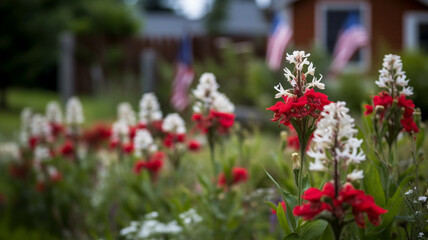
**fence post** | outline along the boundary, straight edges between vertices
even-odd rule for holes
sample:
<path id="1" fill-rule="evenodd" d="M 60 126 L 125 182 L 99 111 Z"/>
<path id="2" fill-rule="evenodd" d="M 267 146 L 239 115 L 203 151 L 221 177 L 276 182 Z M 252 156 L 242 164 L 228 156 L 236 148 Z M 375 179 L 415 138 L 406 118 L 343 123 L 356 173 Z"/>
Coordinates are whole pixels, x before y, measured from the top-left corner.
<path id="1" fill-rule="evenodd" d="M 156 56 L 156 52 L 152 49 L 147 49 L 142 51 L 140 58 L 140 74 L 142 91 L 143 93 L 152 92 L 155 90 L 156 74 L 155 76 Z"/>
<path id="2" fill-rule="evenodd" d="M 59 60 L 59 72 L 58 77 L 61 100 L 64 102 L 75 94 L 74 73 L 74 56 L 75 40 L 73 35 L 69 32 L 65 32 L 60 35 L 60 40 L 59 38 L 60 43 Z"/>

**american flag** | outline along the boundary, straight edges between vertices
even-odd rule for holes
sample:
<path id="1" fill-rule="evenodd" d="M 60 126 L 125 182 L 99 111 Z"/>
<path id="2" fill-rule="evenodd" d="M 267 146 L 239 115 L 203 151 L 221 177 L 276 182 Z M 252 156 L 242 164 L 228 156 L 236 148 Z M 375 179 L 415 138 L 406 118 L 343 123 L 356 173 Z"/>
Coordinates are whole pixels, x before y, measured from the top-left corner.
<path id="1" fill-rule="evenodd" d="M 273 21 L 271 30 L 270 34 L 268 38 L 266 60 L 269 68 L 273 70 L 278 70 L 281 65 L 281 61 L 285 50 L 293 35 L 293 31 L 286 20 L 282 18 L 279 14 L 276 14 Z"/>
<path id="2" fill-rule="evenodd" d="M 192 46 L 191 37 L 188 35 L 184 35 L 178 52 L 177 60 L 175 68 L 175 77 L 173 81 L 172 90 L 171 104 L 179 111 L 184 110 L 189 104 L 189 88 L 193 80 L 194 76 L 194 71 L 192 65 L 192 59 L 193 61 L 192 52 Z"/>
<path id="3" fill-rule="evenodd" d="M 334 77 L 344 69 L 346 65 L 354 54 L 361 48 L 365 46 L 369 43 L 369 37 L 367 32 L 364 26 L 360 23 L 358 15 L 354 13 L 350 13 L 338 37 L 335 47 L 333 55 L 333 60 L 330 69 L 330 76 Z"/>

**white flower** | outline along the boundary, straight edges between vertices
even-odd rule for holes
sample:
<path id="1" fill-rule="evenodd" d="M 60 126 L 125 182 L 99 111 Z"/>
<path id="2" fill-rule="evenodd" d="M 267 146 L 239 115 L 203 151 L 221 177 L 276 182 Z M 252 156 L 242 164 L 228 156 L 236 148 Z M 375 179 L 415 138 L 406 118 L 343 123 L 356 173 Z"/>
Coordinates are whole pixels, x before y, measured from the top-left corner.
<path id="1" fill-rule="evenodd" d="M 322 76 L 320 73 L 320 78 L 318 79 L 315 77 L 313 77 L 312 82 L 306 85 L 306 89 L 313 88 L 315 88 L 316 87 L 320 89 L 324 89 L 325 87 L 325 85 L 324 84 L 320 82 L 322 78 Z"/>
<path id="2" fill-rule="evenodd" d="M 306 77 L 307 75 L 311 75 L 314 76 L 315 72 L 315 67 L 313 67 L 313 63 L 311 62 L 308 67 L 308 69 L 306 73 L 305 72 Z"/>
<path id="3" fill-rule="evenodd" d="M 291 55 L 287 53 L 286 60 L 293 64 L 297 64 L 302 62 L 305 60 L 302 60 L 310 56 L 310 54 L 305 54 L 305 51 L 293 51 L 293 54 Z"/>
<path id="4" fill-rule="evenodd" d="M 21 127 L 22 131 L 28 131 L 26 130 L 30 129 L 32 120 L 32 111 L 31 109 L 27 107 L 28 108 L 24 108 L 21 113 Z"/>
<path id="5" fill-rule="evenodd" d="M 214 98 L 211 109 L 217 112 L 233 113 L 235 109 L 234 105 L 225 94 L 221 93 L 217 93 Z"/>
<path id="6" fill-rule="evenodd" d="M 419 201 L 423 203 L 427 201 L 427 197 L 425 196 L 421 196 L 418 198 L 418 202 Z"/>
<path id="7" fill-rule="evenodd" d="M 141 155 L 141 151 L 145 150 L 149 150 L 151 152 L 154 150 L 154 152 L 157 148 L 151 135 L 150 132 L 145 129 L 141 129 L 137 131 L 135 136 L 134 139 L 134 143 L 135 153 L 137 157 L 140 157 Z"/>
<path id="8" fill-rule="evenodd" d="M 413 87 L 409 86 L 405 87 L 404 87 L 400 93 L 406 96 L 410 96 L 413 95 Z"/>
<path id="9" fill-rule="evenodd" d="M 117 108 L 117 116 L 119 121 L 123 121 L 127 123 L 129 125 L 135 125 L 136 123 L 136 118 L 134 110 L 133 110 L 131 105 L 127 102 L 123 102 L 119 104 Z"/>
<path id="10" fill-rule="evenodd" d="M 130 130 L 128 124 L 124 121 L 119 120 L 114 123 L 112 127 L 112 140 L 124 142 L 127 142 L 129 139 L 129 132 Z"/>
<path id="11" fill-rule="evenodd" d="M 70 125 L 79 125 L 83 123 L 84 121 L 83 111 L 82 106 L 80 100 L 76 97 L 72 97 L 67 101 L 66 108 L 66 123 Z"/>
<path id="12" fill-rule="evenodd" d="M 287 96 L 288 94 L 281 84 L 280 82 L 278 85 L 273 88 L 279 92 L 279 94 L 278 92 L 275 96 L 275 98 L 280 98 L 284 96 Z"/>
<path id="13" fill-rule="evenodd" d="M 360 170 L 354 169 L 352 172 L 347 175 L 347 179 L 351 180 L 349 181 L 354 181 L 359 180 L 364 178 L 363 170 Z"/>
<path id="14" fill-rule="evenodd" d="M 199 215 L 198 215 L 196 211 L 192 208 L 187 211 L 180 214 L 179 215 L 180 219 L 182 220 L 184 224 L 188 225 L 193 223 L 197 223 L 202 221 L 202 217 Z"/>
<path id="15" fill-rule="evenodd" d="M 59 124 L 62 123 L 62 114 L 60 106 L 57 101 L 53 101 L 49 102 L 46 108 L 46 117 L 48 121 L 48 122 L 53 123 Z"/>
<path id="16" fill-rule="evenodd" d="M 284 68 L 284 75 L 293 88 L 289 89 L 284 89 L 281 84 L 279 84 L 273 88 L 279 92 L 275 96 L 275 98 L 280 98 L 284 96 L 293 97 L 299 94 L 305 93 L 308 89 L 316 87 L 320 89 L 325 89 L 325 84 L 321 83 L 322 75 L 317 79 L 315 76 L 315 68 L 312 62 L 309 62 L 307 58 L 311 54 L 307 54 L 303 51 L 294 51 L 291 55 L 287 53 L 287 61 L 294 65 L 295 74 L 288 68 Z M 311 82 L 307 78 L 310 74 L 313 77 Z M 308 66 L 305 74 L 303 70 L 306 65 Z M 299 90 L 299 93 L 296 93 L 297 89 Z"/>
<path id="17" fill-rule="evenodd" d="M 196 99 L 200 100 L 201 101 L 206 105 L 210 105 L 212 102 L 215 96 L 218 92 L 217 90 L 219 86 L 216 81 L 216 77 L 211 73 L 205 73 L 203 74 L 202 74 L 199 80 L 199 83 L 196 88 L 192 92 Z"/>
<path id="18" fill-rule="evenodd" d="M 161 112 L 159 103 L 155 94 L 153 93 L 145 93 L 147 94 L 143 94 L 142 98 L 140 101 L 140 110 L 139 114 L 140 122 L 144 124 L 151 123 L 154 121 L 158 121 L 162 119 L 162 112 Z"/>
<path id="19" fill-rule="evenodd" d="M 323 163 L 330 161 L 335 161 L 342 166 L 341 169 L 346 169 L 351 164 L 357 164 L 365 160 L 365 156 L 361 149 L 362 140 L 359 140 L 353 136 L 358 132 L 354 127 L 354 119 L 352 119 L 348 113 L 350 109 L 346 108 L 346 103 L 340 101 L 325 106 L 323 111 L 321 114 L 322 118 L 318 121 L 313 140 L 314 144 L 312 148 L 308 152 L 308 156 L 314 158 L 315 162 L 310 165 L 314 171 L 326 170 Z M 355 171 L 348 177 L 356 179 L 363 175 L 362 171 L 355 172 Z M 334 159 L 329 159 L 326 154 L 326 152 L 334 153 Z"/>
<path id="20" fill-rule="evenodd" d="M 48 147 L 41 145 L 37 145 L 34 151 L 34 159 L 36 163 L 44 162 L 45 161 L 50 159 L 51 155 L 50 156 L 50 151 Z"/>
<path id="21" fill-rule="evenodd" d="M 408 191 L 404 193 L 406 196 L 407 196 L 413 193 L 413 191 L 414 190 L 410 189 Z"/>
<path id="22" fill-rule="evenodd" d="M 184 134 L 186 131 L 185 123 L 183 119 L 176 113 L 171 113 L 173 114 L 168 114 L 166 118 L 164 120 L 162 125 L 162 129 L 166 132 L 176 134 Z"/>
<path id="23" fill-rule="evenodd" d="M 46 118 L 39 114 L 37 114 L 32 117 L 31 126 L 31 135 L 35 137 L 49 137 L 51 134 L 51 127 L 47 121 Z"/>
<path id="24" fill-rule="evenodd" d="M 16 161 L 20 159 L 21 159 L 21 154 L 19 148 L 19 147 L 16 143 L 12 142 L 7 142 L 9 143 L 4 143 L 0 145 L 0 158 L 1 160 L 5 159 L 11 161 Z"/>
<path id="25" fill-rule="evenodd" d="M 407 96 L 413 95 L 413 88 L 407 86 L 409 82 L 406 78 L 405 72 L 402 69 L 402 61 L 400 57 L 401 56 L 389 54 L 384 57 L 382 66 L 384 67 L 379 71 L 379 80 L 374 82 L 381 88 L 387 89 L 388 93 L 394 97 L 393 94 L 398 92 L 398 87 L 402 88 L 399 94 L 403 94 Z"/>
<path id="26" fill-rule="evenodd" d="M 320 160 L 315 160 L 314 162 L 310 162 L 309 166 L 309 170 L 314 171 L 324 172 L 328 170 Z"/>
<path id="27" fill-rule="evenodd" d="M 418 235 L 418 238 L 422 238 L 424 235 L 423 231 L 422 233 L 421 231 Z"/>
<path id="28" fill-rule="evenodd" d="M 297 82 L 296 82 L 295 78 L 296 80 L 296 78 L 293 74 L 288 68 L 284 68 L 284 75 L 290 83 L 293 88 L 296 87 Z"/>
<path id="29" fill-rule="evenodd" d="M 47 169 L 48 173 L 48 174 L 50 177 L 51 178 L 55 178 L 59 176 L 59 172 L 56 167 L 55 167 L 51 165 L 49 165 Z"/>

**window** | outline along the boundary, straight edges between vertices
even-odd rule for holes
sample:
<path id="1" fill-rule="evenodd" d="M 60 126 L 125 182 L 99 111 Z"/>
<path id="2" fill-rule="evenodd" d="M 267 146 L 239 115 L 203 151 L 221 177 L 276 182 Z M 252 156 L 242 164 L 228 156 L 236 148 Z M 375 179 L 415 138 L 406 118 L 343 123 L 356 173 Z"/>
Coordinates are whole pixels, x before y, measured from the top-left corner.
<path id="1" fill-rule="evenodd" d="M 415 49 L 421 49 L 428 52 L 428 13 L 412 12 L 405 14 L 404 19 L 404 43 L 406 48 Z"/>
<path id="2" fill-rule="evenodd" d="M 316 36 L 317 40 L 327 51 L 331 55 L 333 54 L 338 38 L 341 32 L 345 27 L 347 22 L 351 16 L 366 29 L 368 35 L 370 36 L 369 19 L 369 7 L 366 3 L 356 2 L 347 2 L 347 3 L 340 1 L 336 2 L 332 2 L 319 2 L 316 7 L 316 15 L 315 20 Z M 369 52 L 369 47 L 363 47 L 354 54 L 348 65 L 351 68 L 357 68 L 360 70 L 364 70 L 368 68 L 370 59 Z"/>

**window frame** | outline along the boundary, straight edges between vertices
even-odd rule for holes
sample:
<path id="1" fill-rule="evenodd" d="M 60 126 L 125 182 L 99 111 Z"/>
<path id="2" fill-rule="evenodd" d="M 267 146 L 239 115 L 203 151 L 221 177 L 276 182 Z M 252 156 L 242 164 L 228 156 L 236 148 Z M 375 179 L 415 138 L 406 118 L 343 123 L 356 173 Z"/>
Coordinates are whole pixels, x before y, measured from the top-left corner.
<path id="1" fill-rule="evenodd" d="M 403 19 L 403 47 L 404 49 L 415 50 L 419 48 L 420 47 L 419 34 L 419 30 L 418 26 L 420 23 L 424 23 L 428 24 L 428 12 L 426 11 L 409 11 L 404 14 Z"/>
<path id="2" fill-rule="evenodd" d="M 327 49 L 327 12 L 330 10 L 357 10 L 360 12 L 361 20 L 362 25 L 366 28 L 369 38 L 369 44 L 361 49 L 361 59 L 357 62 L 351 62 L 345 67 L 344 72 L 348 72 L 354 70 L 368 72 L 371 62 L 371 10 L 370 6 L 367 2 L 355 1 L 321 1 L 316 3 L 315 10 L 315 38 L 317 43 Z"/>

